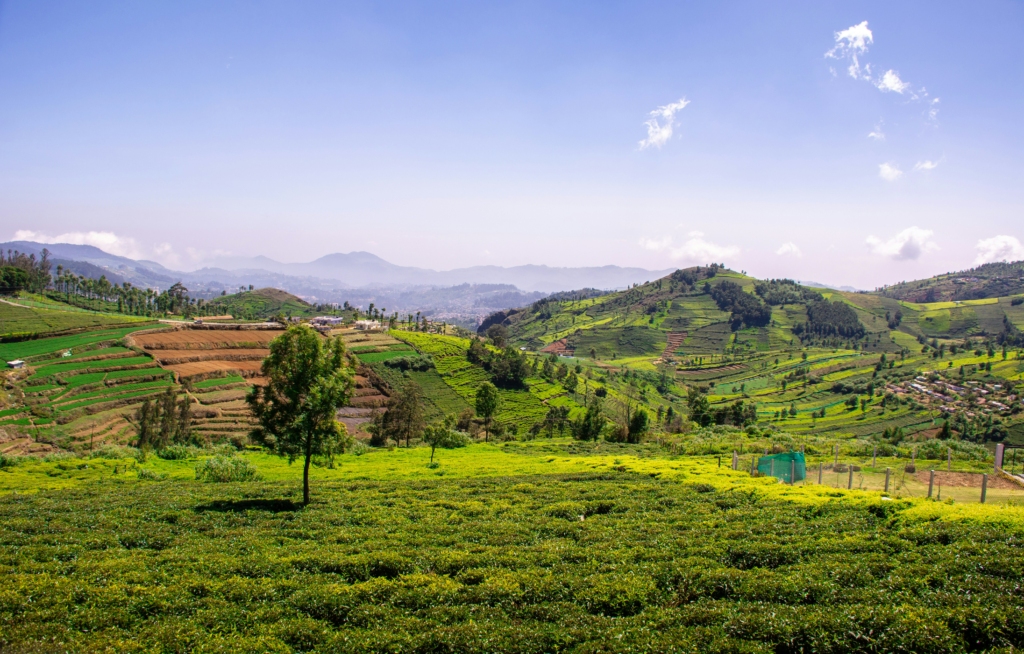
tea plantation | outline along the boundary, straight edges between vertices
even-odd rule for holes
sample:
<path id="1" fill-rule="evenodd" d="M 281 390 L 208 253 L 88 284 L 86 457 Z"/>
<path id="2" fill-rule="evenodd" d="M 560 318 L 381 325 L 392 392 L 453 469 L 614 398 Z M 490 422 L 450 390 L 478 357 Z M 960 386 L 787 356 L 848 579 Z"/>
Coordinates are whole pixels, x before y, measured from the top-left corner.
<path id="1" fill-rule="evenodd" d="M 1024 644 L 1022 601 L 1024 513 L 1019 507 L 966 505 L 882 497 L 879 493 L 787 486 L 724 468 L 707 458 L 652 456 L 649 446 L 610 445 L 579 451 L 570 444 L 477 445 L 443 454 L 440 469 L 427 469 L 425 448 L 343 455 L 332 468 L 317 468 L 312 505 L 300 507 L 296 469 L 262 454 L 244 455 L 264 473 L 264 481 L 214 484 L 189 479 L 194 461 L 73 459 L 18 464 L 0 471 L 0 572 L 0 647 L 3 651 L 662 652 L 685 651 L 774 652 L 1009 651 Z M 58 490 L 13 493 L 6 481 L 52 480 Z"/>

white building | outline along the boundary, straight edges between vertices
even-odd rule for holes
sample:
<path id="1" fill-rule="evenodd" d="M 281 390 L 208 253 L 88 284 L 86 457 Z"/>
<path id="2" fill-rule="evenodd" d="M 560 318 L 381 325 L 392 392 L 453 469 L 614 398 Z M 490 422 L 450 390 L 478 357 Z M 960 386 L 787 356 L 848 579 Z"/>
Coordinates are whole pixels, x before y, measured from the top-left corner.
<path id="1" fill-rule="evenodd" d="M 371 320 L 359 320 L 354 322 L 354 326 L 357 330 L 372 331 L 379 330 L 383 327 L 379 321 Z"/>
<path id="2" fill-rule="evenodd" d="M 19 369 L 24 368 L 25 362 L 19 359 L 19 360 L 8 361 L 7 364 L 9 368 Z"/>

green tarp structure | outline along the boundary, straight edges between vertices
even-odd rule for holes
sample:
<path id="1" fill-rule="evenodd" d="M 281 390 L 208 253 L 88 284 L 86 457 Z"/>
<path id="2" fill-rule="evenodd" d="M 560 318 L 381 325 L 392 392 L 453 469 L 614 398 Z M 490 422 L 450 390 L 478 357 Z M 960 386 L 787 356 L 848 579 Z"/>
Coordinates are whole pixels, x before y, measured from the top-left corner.
<path id="1" fill-rule="evenodd" d="M 787 483 L 793 483 L 806 478 L 806 466 L 803 452 L 790 452 L 760 457 L 757 466 L 758 474 L 766 476 L 773 476 Z M 794 466 L 795 461 L 795 476 L 791 479 Z"/>

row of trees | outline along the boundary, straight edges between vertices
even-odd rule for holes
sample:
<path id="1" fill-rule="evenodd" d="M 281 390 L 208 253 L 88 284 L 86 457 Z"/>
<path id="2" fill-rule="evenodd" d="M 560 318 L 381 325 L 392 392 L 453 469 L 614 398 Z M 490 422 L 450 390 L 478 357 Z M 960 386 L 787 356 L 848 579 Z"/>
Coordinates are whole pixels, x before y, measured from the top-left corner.
<path id="1" fill-rule="evenodd" d="M 22 271 L 23 275 L 14 272 L 5 270 L 3 274 L 5 282 L 9 281 L 11 285 L 9 292 L 26 289 L 30 291 L 39 293 L 44 291 L 50 283 L 51 276 L 50 272 L 52 265 L 49 252 L 45 247 L 38 258 L 33 254 L 27 254 L 14 250 L 7 250 L 6 255 L 0 250 L 0 268 L 6 269 L 11 268 Z"/>
<path id="2" fill-rule="evenodd" d="M 157 400 L 146 399 L 136 413 L 135 418 L 138 435 L 137 448 L 144 450 L 152 449 L 158 451 L 171 444 L 195 444 L 192 428 L 191 400 L 186 392 L 179 401 L 174 390 L 170 385 Z"/>

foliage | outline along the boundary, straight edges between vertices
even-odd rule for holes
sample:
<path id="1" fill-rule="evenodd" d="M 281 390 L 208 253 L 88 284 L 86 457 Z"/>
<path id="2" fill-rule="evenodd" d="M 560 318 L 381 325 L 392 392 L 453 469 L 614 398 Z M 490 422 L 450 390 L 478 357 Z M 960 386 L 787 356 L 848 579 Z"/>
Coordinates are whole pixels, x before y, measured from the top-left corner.
<path id="1" fill-rule="evenodd" d="M 354 383 L 351 372 L 345 364 L 344 345 L 339 337 L 325 342 L 308 325 L 291 326 L 271 342 L 269 355 L 262 361 L 261 374 L 268 379 L 266 386 L 254 386 L 246 398 L 258 425 L 251 434 L 251 439 L 292 461 L 299 457 L 304 458 L 303 477 L 303 503 L 309 503 L 309 467 L 312 456 L 330 456 L 344 449 L 350 441 L 344 425 L 337 420 L 335 412 L 351 398 Z"/>
<path id="2" fill-rule="evenodd" d="M 484 419 L 485 427 L 485 440 L 489 439 L 491 427 L 491 422 L 499 407 L 501 399 L 499 395 L 496 387 L 488 382 L 484 382 L 477 388 L 475 406 L 476 414 Z"/>
<path id="3" fill-rule="evenodd" d="M 773 279 L 756 282 L 754 286 L 756 294 L 762 298 L 769 305 L 776 306 L 790 304 L 804 303 L 823 300 L 821 294 L 813 290 L 803 286 L 790 279 Z"/>
<path id="4" fill-rule="evenodd" d="M 731 313 L 731 324 L 734 331 L 745 325 L 746 326 L 758 327 L 767 325 L 771 318 L 771 310 L 759 298 L 744 291 L 742 286 L 730 281 L 722 281 L 711 288 L 710 294 L 721 310 Z"/>
<path id="5" fill-rule="evenodd" d="M 257 481 L 260 477 L 256 468 L 244 458 L 238 457 L 231 457 L 218 455 L 204 460 L 195 466 L 195 478 L 200 481 L 221 483 L 234 482 Z"/>
<path id="6" fill-rule="evenodd" d="M 446 416 L 443 420 L 434 422 L 426 426 L 423 432 L 423 441 L 431 448 L 430 461 L 432 464 L 436 448 L 453 449 L 467 446 L 470 441 L 469 434 L 455 429 L 456 420 L 454 416 Z"/>
<path id="7" fill-rule="evenodd" d="M 397 446 L 404 439 L 408 448 L 411 444 L 411 440 L 420 436 L 424 428 L 424 418 L 422 392 L 418 384 L 410 381 L 391 397 L 385 412 L 375 414 L 367 430 L 372 434 L 371 444 L 378 447 L 386 446 L 389 440 L 393 440 Z"/>
<path id="8" fill-rule="evenodd" d="M 809 320 L 802 325 L 794 325 L 794 333 L 800 334 L 805 333 L 823 337 L 838 336 L 857 339 L 864 336 L 865 330 L 856 313 L 850 306 L 842 302 L 834 302 L 823 300 L 809 304 L 807 311 Z"/>
<path id="9" fill-rule="evenodd" d="M 596 441 L 600 439 L 607 426 L 607 422 L 604 416 L 603 409 L 603 402 L 596 398 L 591 401 L 583 415 L 571 423 L 570 429 L 574 438 L 578 440 L 587 441 Z"/>
<path id="10" fill-rule="evenodd" d="M 423 372 L 433 369 L 434 365 L 433 359 L 428 355 L 421 355 L 417 356 L 401 356 L 387 359 L 383 362 L 385 366 L 403 371 L 409 370 Z"/>

